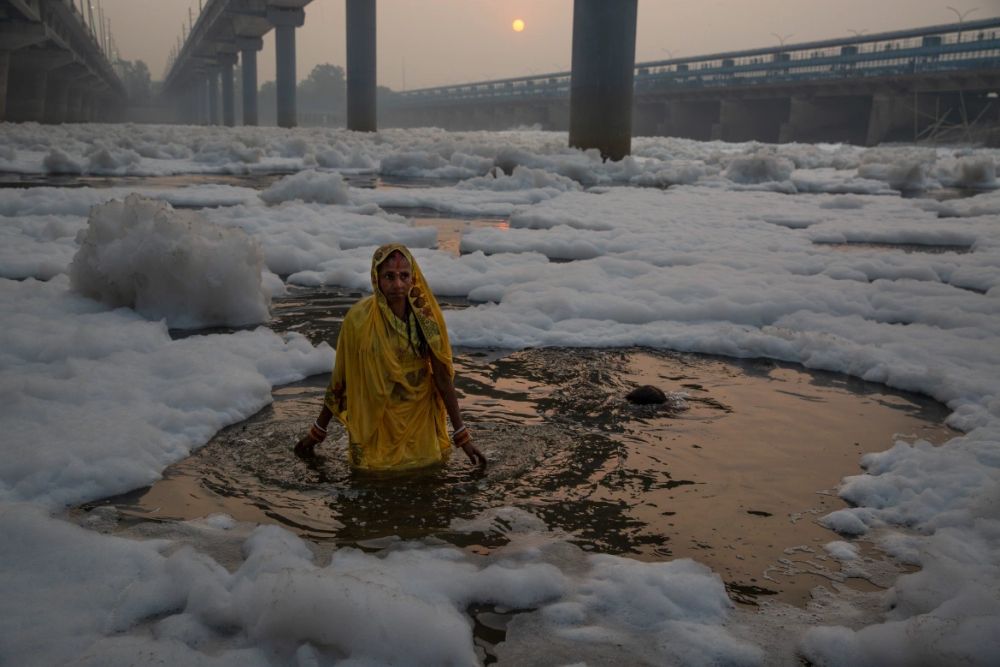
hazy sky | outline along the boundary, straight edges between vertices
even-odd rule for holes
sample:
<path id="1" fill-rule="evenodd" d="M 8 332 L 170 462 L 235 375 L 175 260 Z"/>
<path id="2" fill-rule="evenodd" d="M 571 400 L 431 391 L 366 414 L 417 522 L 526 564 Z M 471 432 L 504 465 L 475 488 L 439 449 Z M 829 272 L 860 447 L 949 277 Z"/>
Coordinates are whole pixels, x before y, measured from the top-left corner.
<path id="1" fill-rule="evenodd" d="M 476 80 L 518 76 L 570 69 L 573 0 L 377 0 L 379 83 L 395 89 L 423 87 Z M 636 56 L 639 61 L 708 54 L 727 50 L 777 45 L 779 36 L 789 43 L 852 35 L 852 31 L 876 32 L 958 21 L 958 12 L 968 20 L 1000 17 L 1000 0 L 640 0 Z M 122 58 L 145 60 L 155 80 L 162 78 L 167 57 L 192 9 L 197 14 L 200 0 L 90 0 L 101 5 L 110 22 Z M 297 69 L 300 80 L 318 63 L 345 64 L 345 0 L 313 0 L 306 8 L 306 24 L 297 31 Z M 260 83 L 275 78 L 273 31 L 267 35 L 258 62 Z M 523 32 L 514 32 L 510 24 L 518 17 L 527 24 Z"/>

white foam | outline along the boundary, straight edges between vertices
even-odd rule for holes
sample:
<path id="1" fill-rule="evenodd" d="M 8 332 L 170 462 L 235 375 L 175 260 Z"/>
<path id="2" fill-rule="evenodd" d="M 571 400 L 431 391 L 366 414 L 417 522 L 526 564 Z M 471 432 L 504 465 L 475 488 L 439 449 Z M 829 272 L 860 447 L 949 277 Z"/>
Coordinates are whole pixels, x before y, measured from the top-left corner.
<path id="1" fill-rule="evenodd" d="M 173 210 L 168 204 L 131 195 L 124 201 L 115 201 L 93 208 L 86 229 L 80 234 L 80 247 L 71 264 L 69 273 L 74 290 L 115 307 L 129 307 L 151 319 L 164 318 L 171 327 L 198 328 L 223 325 L 240 326 L 264 322 L 269 316 L 269 295 L 262 287 L 263 257 L 257 243 L 240 230 L 223 228 L 209 223 L 197 213 Z"/>
<path id="2" fill-rule="evenodd" d="M 216 206 L 201 212 L 208 230 L 245 233 L 260 245 L 263 260 L 238 283 L 280 294 L 280 274 L 302 284 L 331 284 L 366 290 L 371 246 L 393 240 L 412 245 L 436 293 L 469 297 L 476 306 L 446 312 L 454 345 L 645 345 L 687 351 L 789 360 L 931 395 L 950 406 L 949 423 L 966 432 L 941 446 L 907 440 L 863 459 L 864 473 L 845 478 L 839 492 L 852 505 L 820 519 L 845 535 L 859 534 L 920 571 L 901 577 L 887 593 L 884 614 L 850 609 L 850 597 L 819 609 L 787 639 L 815 664 L 997 663 L 998 612 L 1000 444 L 1000 206 L 995 187 L 996 151 L 986 149 L 735 144 L 656 138 L 635 139 L 633 156 L 618 163 L 566 147 L 566 134 L 531 131 L 500 133 L 390 130 L 371 135 L 324 129 L 69 125 L 28 124 L 5 125 L 0 148 L 4 169 L 36 175 L 52 165 L 104 174 L 250 173 L 330 167 L 462 180 L 432 188 L 341 189 L 335 176 L 322 172 L 290 177 L 275 206 L 266 206 L 249 187 L 148 188 L 170 201 Z M 693 562 L 643 563 L 583 553 L 527 515 L 502 508 L 455 528 L 497 531 L 524 542 L 485 560 L 453 549 L 401 541 L 379 556 L 343 549 L 328 563 L 315 563 L 308 545 L 278 528 L 260 528 L 245 544 L 244 559 L 224 566 L 196 549 L 104 537 L 50 517 L 59 507 L 147 484 L 225 425 L 244 418 L 268 402 L 272 385 L 329 370 L 332 352 L 262 330 L 171 341 L 165 325 L 74 295 L 58 272 L 91 208 L 140 188 L 0 188 L 5 246 L 3 276 L 51 278 L 50 282 L 0 280 L 0 418 L 0 521 L 5 540 L 0 541 L 0 662 L 111 664 L 157 659 L 176 664 L 330 663 L 351 655 L 357 663 L 405 662 L 416 645 L 427 662 L 476 660 L 467 606 L 474 603 L 532 610 L 514 616 L 499 654 L 514 665 L 542 654 L 553 663 L 754 664 L 771 659 L 770 648 L 739 640 L 719 577 Z M 435 250 L 435 234 L 385 210 L 393 207 L 508 218 L 511 226 L 469 230 L 459 258 Z M 979 196 L 946 201 L 899 199 L 894 189 L 980 188 Z M 216 516 L 199 524 L 200 539 L 212 531 L 240 540 L 240 527 Z M 851 564 L 851 543 L 829 542 L 830 555 Z M 817 627 L 835 605 L 850 622 Z M 201 234 L 149 236 L 199 246 Z M 353 625 L 360 607 L 373 626 Z M 666 187 L 666 191 L 619 187 L 626 184 Z M 108 250 L 112 265 L 128 257 Z M 249 257 L 242 245 L 228 259 Z"/>
<path id="3" fill-rule="evenodd" d="M 260 196 L 263 201 L 269 204 L 273 204 L 291 200 L 329 204 L 348 204 L 351 200 L 349 188 L 341 175 L 336 173 L 323 173 L 313 170 L 306 170 L 283 178 L 262 192 Z"/>

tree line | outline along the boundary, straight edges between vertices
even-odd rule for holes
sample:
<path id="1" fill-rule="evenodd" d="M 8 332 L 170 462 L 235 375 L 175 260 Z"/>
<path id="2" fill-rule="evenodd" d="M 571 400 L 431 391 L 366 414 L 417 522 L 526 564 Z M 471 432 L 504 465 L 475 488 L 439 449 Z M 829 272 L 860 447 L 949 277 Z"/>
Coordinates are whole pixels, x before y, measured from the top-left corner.
<path id="1" fill-rule="evenodd" d="M 300 125 L 316 125 L 341 126 L 346 125 L 346 79 L 344 67 L 325 63 L 315 66 L 307 77 L 297 84 L 297 109 Z M 148 66 L 141 60 L 131 61 L 119 60 L 116 69 L 126 89 L 131 106 L 144 106 L 152 103 L 156 95 L 159 82 L 152 82 Z M 276 83 L 269 80 L 260 86 L 258 94 L 258 108 L 259 120 L 262 125 L 276 125 Z M 240 76 L 234 76 L 236 111 L 239 118 L 241 107 Z M 379 86 L 377 90 L 379 103 L 395 93 L 387 87 Z"/>

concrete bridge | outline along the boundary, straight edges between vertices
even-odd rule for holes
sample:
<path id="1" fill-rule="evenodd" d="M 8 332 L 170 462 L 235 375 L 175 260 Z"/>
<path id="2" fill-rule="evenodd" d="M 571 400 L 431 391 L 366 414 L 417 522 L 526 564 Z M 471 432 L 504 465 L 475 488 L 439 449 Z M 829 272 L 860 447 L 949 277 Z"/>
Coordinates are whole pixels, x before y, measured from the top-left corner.
<path id="1" fill-rule="evenodd" d="M 844 142 L 873 145 L 884 141 L 957 138 L 1000 143 L 1000 18 L 837 39 L 634 64 L 632 128 L 635 135 L 664 135 L 706 140 L 789 142 Z M 531 76 L 406 91 L 382 111 L 381 123 L 391 126 L 435 125 L 456 130 L 507 128 L 520 125 L 537 125 L 545 129 L 566 130 L 570 122 L 571 71 Z"/>
<path id="2" fill-rule="evenodd" d="M 170 62 L 163 86 L 163 97 L 173 103 L 176 119 L 193 124 L 235 124 L 234 66 L 240 61 L 242 120 L 245 125 L 256 125 L 258 121 L 257 53 L 262 49 L 262 36 L 275 29 L 277 120 L 279 127 L 294 127 L 297 123 L 295 29 L 304 25 L 305 7 L 311 0 L 208 0 L 177 54 Z M 348 124 L 353 130 L 375 130 L 375 0 L 346 0 L 347 22 L 348 98 Z"/>
<path id="3" fill-rule="evenodd" d="M 0 121 L 61 123 L 116 120 L 124 105 L 125 90 L 88 22 L 71 0 L 0 0 Z"/>
<path id="4" fill-rule="evenodd" d="M 234 71 L 238 58 L 241 64 L 243 116 L 245 124 L 256 125 L 258 117 L 257 100 L 257 52 L 262 50 L 262 36 L 275 28 L 278 99 L 278 121 L 281 126 L 295 125 L 295 29 L 304 23 L 304 8 L 311 0 L 208 0 L 188 34 L 180 50 L 169 63 L 162 92 L 164 98 L 172 101 L 178 119 L 193 124 L 235 124 Z"/>

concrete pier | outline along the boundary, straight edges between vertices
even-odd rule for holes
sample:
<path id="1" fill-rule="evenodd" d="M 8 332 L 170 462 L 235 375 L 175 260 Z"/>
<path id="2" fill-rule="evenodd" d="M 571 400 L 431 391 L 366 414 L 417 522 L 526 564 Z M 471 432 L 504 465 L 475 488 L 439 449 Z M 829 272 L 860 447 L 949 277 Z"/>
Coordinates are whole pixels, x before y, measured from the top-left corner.
<path id="1" fill-rule="evenodd" d="M 637 19 L 637 0 L 574 0 L 572 60 L 570 99 L 569 145 L 582 149 L 597 148 L 606 159 L 619 160 L 631 152 L 633 84 Z"/>
<path id="2" fill-rule="evenodd" d="M 208 107 L 208 82 L 206 77 L 202 76 L 196 80 L 194 88 L 196 107 L 196 115 L 194 121 L 195 124 L 206 125 L 210 123 L 210 113 Z"/>
<path id="3" fill-rule="evenodd" d="M 11 56 L 11 52 L 6 50 L 0 50 L 0 122 L 6 120 L 6 105 L 10 64 Z"/>
<path id="4" fill-rule="evenodd" d="M 871 115 L 872 101 L 871 96 L 797 96 L 791 98 L 790 116 L 787 123 L 782 125 L 779 138 L 779 143 L 794 142 L 839 142 L 861 145 L 866 143 L 868 121 Z"/>
<path id="5" fill-rule="evenodd" d="M 42 121 L 46 119 L 45 109 L 49 91 L 48 85 L 49 73 L 74 61 L 71 53 L 53 50 L 21 50 L 14 53 L 10 60 L 7 86 L 6 119 L 13 122 Z"/>
<path id="6" fill-rule="evenodd" d="M 209 70 L 207 78 L 208 110 L 208 125 L 218 125 L 220 121 L 218 71 L 214 68 Z"/>
<path id="7" fill-rule="evenodd" d="M 773 143 L 778 142 L 781 126 L 789 119 L 791 103 L 788 98 L 765 98 L 761 99 L 726 99 L 722 101 L 720 113 L 720 125 L 711 138 L 731 142 L 741 142 L 755 140 Z"/>
<path id="8" fill-rule="evenodd" d="M 8 79 L 8 89 L 6 115 L 6 120 L 13 122 L 40 121 L 44 116 L 47 81 L 47 70 L 16 62 L 15 57 Z"/>
<path id="9" fill-rule="evenodd" d="M 667 108 L 669 121 L 665 132 L 666 136 L 673 136 L 697 140 L 710 140 L 714 128 L 720 121 L 721 102 L 714 100 L 697 101 L 672 101 L 668 103 Z"/>
<path id="10" fill-rule="evenodd" d="M 295 127 L 297 123 L 296 92 L 296 62 L 295 29 L 302 26 L 304 22 L 304 11 L 300 9 L 283 9 L 268 7 L 267 18 L 275 27 L 277 117 L 278 126 L 288 128 Z"/>
<path id="11" fill-rule="evenodd" d="M 70 88 L 75 76 L 79 76 L 79 72 L 74 72 L 72 66 L 52 71 L 47 78 L 46 89 L 45 114 L 42 121 L 47 124 L 57 124 L 68 122 L 68 108 Z"/>
<path id="12" fill-rule="evenodd" d="M 75 123 L 82 122 L 81 104 L 82 100 L 82 91 L 79 86 L 79 82 L 74 82 L 69 88 L 67 99 L 66 112 L 66 122 Z"/>
<path id="13" fill-rule="evenodd" d="M 241 81 L 242 103 L 242 121 L 244 125 L 257 126 L 259 121 L 258 108 L 258 85 L 257 62 L 257 52 L 262 49 L 262 39 L 258 37 L 243 37 L 237 39 L 237 46 L 240 52 L 241 69 L 242 77 Z"/>
<path id="14" fill-rule="evenodd" d="M 376 20 L 376 0 L 346 0 L 347 69 L 346 73 L 347 105 L 347 129 L 356 131 L 372 132 L 377 130 Z"/>
<path id="15" fill-rule="evenodd" d="M 234 76 L 233 69 L 237 59 L 236 53 L 220 53 L 217 57 L 219 65 L 221 80 L 222 104 L 222 121 L 225 126 L 230 127 L 235 126 Z"/>

